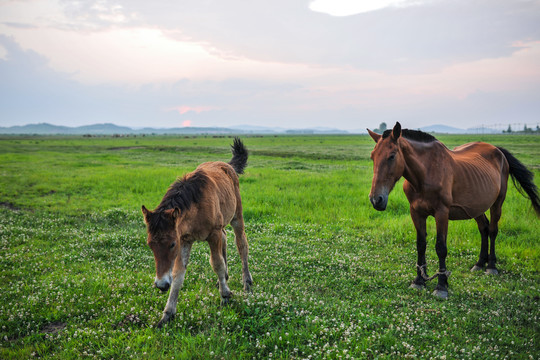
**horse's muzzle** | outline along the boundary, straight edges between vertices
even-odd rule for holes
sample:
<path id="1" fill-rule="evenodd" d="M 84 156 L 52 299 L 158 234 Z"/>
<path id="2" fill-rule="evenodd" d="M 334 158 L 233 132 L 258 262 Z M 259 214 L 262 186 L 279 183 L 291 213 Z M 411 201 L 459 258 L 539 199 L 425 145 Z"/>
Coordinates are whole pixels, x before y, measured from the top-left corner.
<path id="1" fill-rule="evenodd" d="M 156 287 L 162 291 L 163 292 L 165 292 L 169 289 L 170 285 L 169 283 L 162 284 L 158 285 L 157 283 L 154 283 L 155 287 Z"/>
<path id="2" fill-rule="evenodd" d="M 388 196 L 382 195 L 379 195 L 375 196 L 370 196 L 370 200 L 374 208 L 379 211 L 383 211 L 385 210 L 387 206 Z"/>
<path id="3" fill-rule="evenodd" d="M 156 279 L 154 283 L 154 286 L 164 292 L 168 290 L 170 286 L 171 282 L 170 276 L 168 274 L 160 279 Z"/>

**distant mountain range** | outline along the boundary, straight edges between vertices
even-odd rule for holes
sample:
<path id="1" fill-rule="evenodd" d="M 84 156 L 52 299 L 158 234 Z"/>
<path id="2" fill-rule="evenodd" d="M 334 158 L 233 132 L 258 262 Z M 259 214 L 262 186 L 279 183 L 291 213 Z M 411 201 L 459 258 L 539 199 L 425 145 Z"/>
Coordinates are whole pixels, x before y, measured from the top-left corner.
<path id="1" fill-rule="evenodd" d="M 112 135 L 116 134 L 120 135 L 131 134 L 135 135 L 148 134 L 184 134 L 188 135 L 203 134 L 334 134 L 365 133 L 365 130 L 355 130 L 349 131 L 332 128 L 320 127 L 296 129 L 289 129 L 278 127 L 269 127 L 246 125 L 240 125 L 228 127 L 188 127 L 166 128 L 133 128 L 107 123 L 75 127 L 59 126 L 46 123 L 40 123 L 36 124 L 30 124 L 22 126 L 0 127 L 0 134 L 53 135 L 61 134 L 70 135 Z M 462 133 L 494 133 L 498 131 L 489 128 L 475 129 L 463 129 L 442 125 L 430 125 L 419 129 L 426 132 L 457 134 Z"/>
<path id="2" fill-rule="evenodd" d="M 462 129 L 444 125 L 431 125 L 420 128 L 421 131 L 432 133 L 451 134 L 457 134 L 486 133 L 484 134 L 493 133 L 491 134 L 497 133 L 501 133 L 501 131 L 490 128 L 485 127 L 479 128 L 474 128 Z"/>
<path id="3" fill-rule="evenodd" d="M 166 128 L 131 128 L 108 123 L 76 127 L 59 126 L 46 123 L 39 123 L 37 124 L 30 124 L 22 126 L 0 127 L 0 134 L 23 134 L 54 135 L 58 134 L 75 135 L 103 135 L 126 134 L 251 134 L 341 134 L 349 133 L 343 130 L 331 128 L 322 128 L 318 127 L 303 129 L 288 129 L 276 127 L 268 127 L 245 125 L 241 125 L 229 127 L 188 127 Z"/>
<path id="4" fill-rule="evenodd" d="M 46 123 L 40 123 L 38 124 L 30 124 L 22 126 L 0 127 L 0 134 L 29 134 L 52 135 L 58 134 L 77 135 L 102 135 L 125 134 L 195 134 L 210 133 L 214 134 L 223 133 L 230 133 L 239 132 L 232 129 L 224 128 L 199 128 L 195 127 L 167 128 L 160 129 L 154 128 L 146 128 L 136 129 L 117 125 L 109 123 L 75 127 L 59 126 Z"/>

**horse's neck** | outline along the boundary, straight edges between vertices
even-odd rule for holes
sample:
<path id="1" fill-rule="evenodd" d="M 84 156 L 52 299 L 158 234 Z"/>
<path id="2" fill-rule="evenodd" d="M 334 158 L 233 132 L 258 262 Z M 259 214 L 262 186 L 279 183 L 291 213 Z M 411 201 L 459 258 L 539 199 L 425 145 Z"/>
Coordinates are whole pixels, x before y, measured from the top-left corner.
<path id="1" fill-rule="evenodd" d="M 405 167 L 403 177 L 414 187 L 416 191 L 421 191 L 425 183 L 427 171 L 426 165 L 428 162 L 428 157 L 432 151 L 437 151 L 434 143 L 420 143 L 403 139 L 402 138 L 401 148 L 405 163 Z"/>

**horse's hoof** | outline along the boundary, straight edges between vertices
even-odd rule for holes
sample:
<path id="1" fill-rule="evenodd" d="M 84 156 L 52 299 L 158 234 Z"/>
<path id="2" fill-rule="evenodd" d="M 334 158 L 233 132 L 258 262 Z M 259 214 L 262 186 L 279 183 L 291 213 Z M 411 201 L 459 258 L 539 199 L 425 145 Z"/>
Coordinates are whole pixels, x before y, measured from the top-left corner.
<path id="1" fill-rule="evenodd" d="M 423 290 L 425 289 L 425 285 L 423 285 L 417 284 L 413 282 L 409 287 L 409 288 L 419 290 Z"/>
<path id="2" fill-rule="evenodd" d="M 486 270 L 486 274 L 492 275 L 496 275 L 498 274 L 498 270 L 495 268 L 487 268 Z"/>
<path id="3" fill-rule="evenodd" d="M 156 328 L 160 329 L 174 317 L 174 314 L 165 313 L 161 319 L 156 325 Z"/>
<path id="4" fill-rule="evenodd" d="M 253 284 L 251 277 L 250 277 L 246 280 L 244 280 L 244 291 L 247 292 L 251 293 L 252 292 L 251 288 Z"/>
<path id="5" fill-rule="evenodd" d="M 221 301 L 221 306 L 226 306 L 230 304 L 230 298 L 222 298 Z"/>
<path id="6" fill-rule="evenodd" d="M 164 328 L 162 327 L 166 324 L 165 320 L 164 322 L 162 318 L 156 325 L 156 328 L 159 329 Z"/>
<path id="7" fill-rule="evenodd" d="M 482 271 L 483 269 L 483 268 L 477 265 L 475 265 L 471 268 L 471 272 Z"/>
<path id="8" fill-rule="evenodd" d="M 436 289 L 432 294 L 433 295 L 441 299 L 447 299 L 448 297 L 448 291 Z"/>

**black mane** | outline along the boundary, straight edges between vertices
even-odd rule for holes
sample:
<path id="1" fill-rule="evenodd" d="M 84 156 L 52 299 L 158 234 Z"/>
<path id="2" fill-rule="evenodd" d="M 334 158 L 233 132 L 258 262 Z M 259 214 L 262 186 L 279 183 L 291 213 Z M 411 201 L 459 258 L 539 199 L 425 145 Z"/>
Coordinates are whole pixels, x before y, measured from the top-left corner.
<path id="1" fill-rule="evenodd" d="M 193 173 L 188 177 L 187 175 L 182 178 L 175 181 L 168 189 L 161 202 L 156 209 L 155 212 L 161 212 L 170 209 L 178 208 L 182 211 L 189 209 L 191 205 L 200 201 L 202 195 L 202 191 L 208 180 L 207 174 L 200 170 Z"/>
<path id="2" fill-rule="evenodd" d="M 401 133 L 404 138 L 415 141 L 427 143 L 433 142 L 438 140 L 435 137 L 430 134 L 418 130 L 402 129 Z M 388 129 L 390 130 L 385 130 L 382 136 L 383 139 L 387 137 L 392 133 L 392 129 Z"/>
<path id="3" fill-rule="evenodd" d="M 182 178 L 177 180 L 170 186 L 158 207 L 154 210 L 150 220 L 148 223 L 150 232 L 153 232 L 166 229 L 174 225 L 168 217 L 162 213 L 166 210 L 177 208 L 182 212 L 188 210 L 192 205 L 197 203 L 201 200 L 204 188 L 208 181 L 208 177 L 204 172 L 199 170 L 193 173 L 188 178 L 188 174 Z"/>

